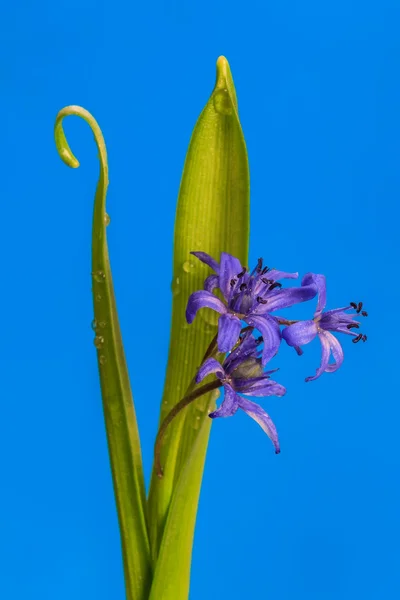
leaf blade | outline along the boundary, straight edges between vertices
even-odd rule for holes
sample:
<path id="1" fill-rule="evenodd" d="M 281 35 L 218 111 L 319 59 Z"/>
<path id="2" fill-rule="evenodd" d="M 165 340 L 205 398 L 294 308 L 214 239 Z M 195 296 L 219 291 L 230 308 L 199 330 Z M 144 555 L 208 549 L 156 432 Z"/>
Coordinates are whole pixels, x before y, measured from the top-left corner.
<path id="1" fill-rule="evenodd" d="M 129 600 L 147 600 L 151 582 L 151 568 L 149 542 L 147 524 L 147 511 L 139 435 L 117 313 L 106 236 L 106 220 L 105 206 L 108 181 L 107 153 L 102 133 L 97 123 L 90 113 L 81 107 L 69 106 L 61 110 L 57 116 L 55 126 L 55 140 L 60 157 L 69 167 L 76 168 L 79 164 L 69 147 L 62 126 L 63 118 L 72 114 L 81 117 L 91 126 L 99 152 L 100 164 L 100 174 L 95 196 L 92 233 L 92 276 L 93 301 L 96 330 L 95 344 L 96 348 L 107 437 L 120 528 L 127 598 Z"/>
<path id="2" fill-rule="evenodd" d="M 238 116 L 235 90 L 228 63 L 224 56 L 217 60 L 217 77 L 214 89 L 194 128 L 186 159 L 179 193 L 175 229 L 174 258 L 174 294 L 170 350 L 160 421 L 164 419 L 173 406 L 183 397 L 217 328 L 215 315 L 203 308 L 189 328 L 185 320 L 185 308 L 190 293 L 202 288 L 205 277 L 210 273 L 210 269 L 190 255 L 190 251 L 201 250 L 207 252 L 219 261 L 219 253 L 224 250 L 237 255 L 245 265 L 247 261 L 249 228 L 249 176 L 246 147 Z M 174 572 L 173 557 L 166 557 L 165 549 L 171 547 L 173 535 L 177 546 L 185 545 L 190 555 L 194 529 L 196 512 L 191 512 L 181 532 L 171 533 L 171 524 L 179 521 L 179 510 L 185 511 L 185 507 L 175 499 L 175 490 L 185 488 L 196 505 L 200 489 L 204 460 L 210 428 L 208 411 L 214 400 L 209 394 L 199 399 L 173 422 L 165 439 L 162 457 L 166 473 L 161 481 L 153 474 L 149 496 L 150 536 L 153 561 L 156 561 L 161 543 L 161 553 L 157 563 L 151 595 L 162 592 L 163 586 L 169 586 L 168 569 Z M 175 595 L 162 594 L 158 598 L 180 600 L 186 598 L 189 584 L 190 561 L 180 573 L 180 580 L 175 582 Z M 202 458 L 197 466 L 198 471 L 186 485 L 181 477 L 188 461 L 196 462 L 193 448 Z"/>

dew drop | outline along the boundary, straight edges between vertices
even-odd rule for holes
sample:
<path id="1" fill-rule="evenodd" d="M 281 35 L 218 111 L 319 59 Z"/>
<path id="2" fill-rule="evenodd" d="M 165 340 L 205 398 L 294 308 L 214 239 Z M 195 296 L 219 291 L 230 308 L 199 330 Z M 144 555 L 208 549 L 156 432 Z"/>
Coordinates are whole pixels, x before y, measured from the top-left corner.
<path id="1" fill-rule="evenodd" d="M 96 319 L 93 319 L 91 323 L 91 328 L 95 331 L 97 327 L 97 323 Z"/>
<path id="2" fill-rule="evenodd" d="M 227 89 L 218 89 L 214 94 L 213 99 L 214 107 L 217 112 L 224 115 L 233 115 L 233 109 L 229 94 Z"/>
<path id="3" fill-rule="evenodd" d="M 104 224 L 106 227 L 110 224 L 111 220 L 110 216 L 106 213 L 104 215 Z"/>
<path id="4" fill-rule="evenodd" d="M 97 349 L 101 349 L 104 343 L 104 337 L 102 336 L 96 336 L 94 339 L 94 344 Z"/>
<path id="5" fill-rule="evenodd" d="M 98 327 L 102 329 L 104 329 L 106 327 L 107 323 L 106 321 L 102 321 L 98 322 Z"/>
<path id="6" fill-rule="evenodd" d="M 173 296 L 177 296 L 180 292 L 180 281 L 179 277 L 177 277 L 173 279 L 171 284 L 171 288 Z"/>
<path id="7" fill-rule="evenodd" d="M 193 273 L 195 266 L 192 262 L 188 261 L 185 261 L 183 264 L 182 268 L 185 273 Z"/>
<path id="8" fill-rule="evenodd" d="M 101 270 L 97 270 L 99 271 L 92 272 L 93 279 L 97 282 L 99 283 L 103 283 L 105 280 L 105 273 Z"/>
<path id="9" fill-rule="evenodd" d="M 103 365 L 107 362 L 107 358 L 103 355 L 100 355 L 99 360 L 100 364 Z"/>
<path id="10" fill-rule="evenodd" d="M 100 302 L 102 299 L 102 298 L 101 294 L 96 294 L 95 298 L 96 302 Z"/>

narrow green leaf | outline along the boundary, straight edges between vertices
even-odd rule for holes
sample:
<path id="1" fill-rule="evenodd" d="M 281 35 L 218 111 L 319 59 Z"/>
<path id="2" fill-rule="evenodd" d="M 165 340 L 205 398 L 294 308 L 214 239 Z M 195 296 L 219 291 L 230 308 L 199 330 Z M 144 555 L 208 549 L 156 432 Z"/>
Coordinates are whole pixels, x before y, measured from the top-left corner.
<path id="1" fill-rule="evenodd" d="M 126 586 L 127 600 L 147 600 L 151 582 L 151 571 L 149 541 L 147 528 L 145 492 L 139 436 L 117 313 L 107 246 L 106 231 L 108 220 L 105 210 L 106 195 L 108 183 L 108 169 L 106 147 L 100 128 L 91 114 L 80 106 L 68 106 L 61 110 L 57 116 L 55 126 L 55 141 L 60 156 L 67 165 L 74 168 L 78 167 L 79 163 L 71 151 L 65 137 L 62 126 L 63 117 L 70 115 L 80 116 L 89 124 L 93 132 L 99 153 L 100 163 L 100 173 L 95 197 L 92 236 L 92 286 L 93 294 L 95 339 L 108 444 L 120 528 Z"/>
<path id="2" fill-rule="evenodd" d="M 191 549 L 192 543 L 189 535 L 185 535 L 185 530 L 187 526 L 195 523 L 202 476 L 211 424 L 211 419 L 203 419 L 191 453 L 183 468 L 174 492 L 162 541 L 154 579 L 149 600 L 186 600 L 188 596 L 189 579 L 191 562 Z M 214 403 L 219 392 L 213 392 L 210 404 Z"/>
<path id="3" fill-rule="evenodd" d="M 185 309 L 189 295 L 197 289 L 201 289 L 205 278 L 211 271 L 189 253 L 201 249 L 219 260 L 220 251 L 227 251 L 239 257 L 243 263 L 247 263 L 249 228 L 249 178 L 246 146 L 238 117 L 236 95 L 228 63 L 224 56 L 217 60 L 217 75 L 215 87 L 194 129 L 186 158 L 179 194 L 175 225 L 172 330 L 165 388 L 161 409 L 160 422 L 185 394 L 210 342 L 217 332 L 217 321 L 213 312 L 201 309 L 192 325 L 188 326 L 185 320 Z M 181 600 L 187 599 L 190 571 L 190 558 L 197 504 L 210 428 L 208 413 L 212 399 L 210 393 L 198 399 L 174 420 L 166 433 L 161 457 L 165 476 L 159 480 L 153 471 L 149 499 L 149 528 L 153 562 L 158 557 L 151 598 Z M 174 561 L 179 561 L 179 569 L 175 568 Z"/>

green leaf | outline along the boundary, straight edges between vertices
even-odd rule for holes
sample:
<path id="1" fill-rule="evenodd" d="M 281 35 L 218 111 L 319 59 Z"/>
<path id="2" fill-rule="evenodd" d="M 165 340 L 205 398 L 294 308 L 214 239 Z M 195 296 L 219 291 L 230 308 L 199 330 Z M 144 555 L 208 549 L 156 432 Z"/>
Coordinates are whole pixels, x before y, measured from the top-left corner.
<path id="1" fill-rule="evenodd" d="M 211 270 L 191 255 L 190 251 L 203 250 L 219 260 L 220 251 L 227 251 L 239 257 L 243 264 L 247 263 L 249 228 L 249 177 L 246 147 L 238 116 L 236 95 L 228 63 L 224 56 L 217 60 L 217 75 L 215 87 L 194 129 L 186 158 L 179 194 L 175 225 L 172 328 L 166 380 L 160 418 L 161 423 L 171 409 L 185 394 L 210 342 L 217 332 L 217 320 L 214 313 L 206 309 L 200 310 L 192 326 L 188 326 L 185 319 L 185 310 L 189 294 L 202 287 L 205 278 Z M 161 456 L 165 476 L 160 480 L 153 471 L 149 499 L 149 528 L 152 556 L 156 569 L 150 599 L 183 600 L 187 598 L 190 573 L 190 558 L 196 515 L 196 510 L 210 428 L 209 409 L 215 402 L 215 395 L 208 394 L 198 399 L 173 421 L 166 433 Z"/>
<path id="2" fill-rule="evenodd" d="M 106 194 L 108 183 L 108 169 L 106 147 L 100 128 L 91 114 L 80 106 L 69 106 L 61 110 L 57 116 L 55 126 L 55 141 L 60 156 L 67 165 L 74 168 L 78 167 L 79 163 L 71 151 L 65 137 L 62 126 L 63 117 L 70 115 L 81 116 L 90 126 L 93 132 L 99 153 L 100 163 L 100 174 L 95 197 L 92 234 L 92 283 L 94 310 L 95 347 L 96 345 L 104 414 L 121 537 L 127 600 L 147 600 L 151 582 L 151 569 L 149 540 L 147 528 L 145 492 L 139 436 L 120 330 L 114 294 L 106 237 L 106 227 L 109 221 L 105 211 Z"/>
<path id="3" fill-rule="evenodd" d="M 186 532 L 186 528 L 195 523 L 202 476 L 211 424 L 211 419 L 205 418 L 202 422 L 191 452 L 183 468 L 174 491 L 158 559 L 155 576 L 149 600 L 182 600 L 188 597 L 189 580 L 191 561 L 191 548 L 190 531 Z M 212 392 L 213 403 L 219 392 Z"/>

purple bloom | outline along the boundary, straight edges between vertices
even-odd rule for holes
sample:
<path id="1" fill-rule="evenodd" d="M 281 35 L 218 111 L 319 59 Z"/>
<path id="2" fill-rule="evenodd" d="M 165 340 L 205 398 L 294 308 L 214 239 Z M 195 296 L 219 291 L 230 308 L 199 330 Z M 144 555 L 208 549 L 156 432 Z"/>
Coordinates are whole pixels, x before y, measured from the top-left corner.
<path id="1" fill-rule="evenodd" d="M 198 310 L 205 307 L 215 310 L 220 313 L 218 328 L 218 349 L 222 352 L 229 352 L 235 345 L 239 337 L 241 329 L 241 320 L 260 331 L 264 340 L 264 346 L 262 356 L 263 366 L 277 353 L 281 340 L 281 334 L 278 322 L 270 313 L 313 298 L 317 293 L 317 287 L 313 281 L 308 285 L 296 288 L 280 289 L 282 285 L 276 281 L 283 278 L 296 279 L 299 273 L 289 273 L 263 267 L 263 260 L 259 259 L 256 267 L 252 273 L 248 273 L 246 268 L 242 266 L 239 260 L 230 254 L 222 252 L 220 264 L 207 254 L 202 252 L 192 252 L 197 258 L 212 268 L 216 272 L 205 279 L 204 290 L 194 292 L 189 298 L 186 313 L 187 322 L 192 323 Z M 212 293 L 217 287 L 221 290 L 224 302 Z"/>
<path id="2" fill-rule="evenodd" d="M 238 394 L 245 394 L 251 396 L 262 397 L 274 395 L 282 396 L 287 392 L 283 386 L 270 379 L 269 375 L 274 371 L 264 372 L 257 347 L 261 342 L 261 338 L 257 341 L 250 332 L 246 332 L 240 339 L 240 343 L 225 360 L 222 365 L 214 358 L 208 358 L 199 369 L 196 378 L 197 384 L 210 374 L 214 373 L 221 380 L 225 392 L 224 399 L 220 407 L 209 415 L 212 418 L 233 416 L 239 408 L 245 412 L 258 423 L 274 444 L 276 454 L 280 452 L 277 430 L 269 415 L 257 404 Z"/>
<path id="3" fill-rule="evenodd" d="M 301 346 L 310 342 L 318 335 L 322 348 L 322 354 L 321 363 L 314 376 L 307 377 L 306 381 L 316 380 L 324 372 L 334 372 L 342 365 L 344 356 L 341 344 L 331 331 L 342 333 L 353 336 L 353 342 L 366 341 L 368 337 L 360 333 L 356 333 L 350 330 L 359 328 L 359 322 L 353 318 L 359 315 L 367 316 L 366 311 L 362 310 L 362 303 L 352 303 L 345 307 L 324 312 L 326 301 L 326 283 L 325 276 L 308 273 L 304 277 L 301 285 L 308 286 L 313 282 L 318 288 L 318 301 L 313 320 L 299 321 L 285 328 L 281 335 L 289 345 L 295 348 L 298 354 L 302 354 Z M 333 364 L 329 362 L 331 352 L 334 360 Z M 353 309 L 353 313 L 344 312 Z"/>

